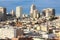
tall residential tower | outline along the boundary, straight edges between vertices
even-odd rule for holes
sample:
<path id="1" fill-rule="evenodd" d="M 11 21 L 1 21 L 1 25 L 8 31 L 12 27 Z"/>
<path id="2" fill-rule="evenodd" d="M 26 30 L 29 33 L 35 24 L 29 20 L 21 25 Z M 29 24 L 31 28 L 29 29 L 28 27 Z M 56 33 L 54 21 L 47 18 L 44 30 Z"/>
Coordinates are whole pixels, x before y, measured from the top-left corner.
<path id="1" fill-rule="evenodd" d="M 22 18 L 22 7 L 21 6 L 17 6 L 16 9 L 16 18 Z"/>

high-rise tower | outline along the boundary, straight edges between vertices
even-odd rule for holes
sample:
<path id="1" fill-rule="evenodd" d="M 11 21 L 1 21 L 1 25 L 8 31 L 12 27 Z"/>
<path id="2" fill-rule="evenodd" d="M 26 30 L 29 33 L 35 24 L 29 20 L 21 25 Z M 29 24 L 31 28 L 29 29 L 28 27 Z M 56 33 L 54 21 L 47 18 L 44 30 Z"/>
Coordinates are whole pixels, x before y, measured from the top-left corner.
<path id="1" fill-rule="evenodd" d="M 22 8 L 23 7 L 20 6 L 16 7 L 16 18 L 22 18 Z"/>
<path id="2" fill-rule="evenodd" d="M 46 8 L 48 9 L 43 9 L 42 14 L 47 17 L 50 17 L 55 16 L 55 9 L 51 8 Z"/>
<path id="3" fill-rule="evenodd" d="M 33 4 L 32 3 L 30 10 L 30 16 L 33 17 L 34 10 L 36 9 L 36 6 Z"/>

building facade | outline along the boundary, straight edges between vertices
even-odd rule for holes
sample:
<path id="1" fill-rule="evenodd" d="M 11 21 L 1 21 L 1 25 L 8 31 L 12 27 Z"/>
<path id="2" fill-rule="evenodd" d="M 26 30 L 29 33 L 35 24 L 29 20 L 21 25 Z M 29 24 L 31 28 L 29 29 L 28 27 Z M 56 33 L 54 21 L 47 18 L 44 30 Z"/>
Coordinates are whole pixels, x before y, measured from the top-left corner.
<path id="1" fill-rule="evenodd" d="M 39 12 L 36 8 L 36 10 L 34 10 L 33 16 L 34 20 L 35 18 L 39 18 L 40 16 Z"/>
<path id="2" fill-rule="evenodd" d="M 8 39 L 10 39 L 14 37 L 17 37 L 23 34 L 23 31 L 22 30 L 18 28 L 6 27 L 4 28 L 0 28 L 0 39 L 10 38 Z"/>
<path id="3" fill-rule="evenodd" d="M 36 6 L 33 4 L 32 3 L 30 10 L 30 16 L 33 17 L 34 10 L 36 9 Z"/>
<path id="4" fill-rule="evenodd" d="M 6 14 L 6 8 L 2 7 L 0 7 L 0 21 L 3 21 L 7 19 Z"/>
<path id="5" fill-rule="evenodd" d="M 10 13 L 14 18 L 15 14 L 14 9 L 13 11 L 12 9 Z"/>
<path id="6" fill-rule="evenodd" d="M 42 14 L 47 17 L 54 16 L 55 16 L 55 9 L 51 8 L 46 8 L 48 9 L 43 9 Z"/>
<path id="7" fill-rule="evenodd" d="M 19 6 L 17 7 L 16 8 L 16 18 L 21 18 L 22 16 L 22 8 L 23 7 Z"/>

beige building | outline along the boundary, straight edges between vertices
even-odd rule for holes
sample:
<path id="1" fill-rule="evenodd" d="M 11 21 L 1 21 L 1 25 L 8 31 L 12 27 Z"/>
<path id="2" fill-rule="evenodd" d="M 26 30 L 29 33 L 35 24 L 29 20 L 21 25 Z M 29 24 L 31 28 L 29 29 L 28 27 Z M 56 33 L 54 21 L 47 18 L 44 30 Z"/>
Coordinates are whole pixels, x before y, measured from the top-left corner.
<path id="1" fill-rule="evenodd" d="M 21 18 L 22 16 L 22 7 L 21 6 L 17 6 L 16 9 L 16 18 Z"/>
<path id="2" fill-rule="evenodd" d="M 37 9 L 35 11 L 34 9 L 33 18 L 39 18 L 40 14 L 39 16 L 39 12 Z"/>
<path id="3" fill-rule="evenodd" d="M 30 16 L 35 19 L 35 18 L 39 18 L 40 16 L 40 14 L 38 10 L 37 10 L 35 5 L 33 4 L 32 3 L 30 10 Z"/>
<path id="4" fill-rule="evenodd" d="M 6 14 L 6 8 L 2 7 L 0 7 L 0 21 L 3 21 L 7 19 Z"/>
<path id="5" fill-rule="evenodd" d="M 40 29 L 43 31 L 48 32 L 47 27 L 48 26 L 44 26 L 42 24 Z"/>
<path id="6" fill-rule="evenodd" d="M 34 10 L 36 9 L 36 6 L 33 4 L 32 3 L 30 10 L 30 16 L 33 17 Z"/>
<path id="7" fill-rule="evenodd" d="M 10 14 L 13 16 L 15 16 L 15 14 L 14 10 L 11 10 Z"/>

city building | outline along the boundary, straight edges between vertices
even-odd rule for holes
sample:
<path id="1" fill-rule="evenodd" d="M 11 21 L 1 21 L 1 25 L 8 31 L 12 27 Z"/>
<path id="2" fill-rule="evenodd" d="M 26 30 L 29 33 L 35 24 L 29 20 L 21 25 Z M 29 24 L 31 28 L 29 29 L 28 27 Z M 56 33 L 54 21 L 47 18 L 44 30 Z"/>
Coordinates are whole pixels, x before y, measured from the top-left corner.
<path id="1" fill-rule="evenodd" d="M 7 19 L 6 14 L 6 8 L 2 7 L 0 7 L 0 21 L 5 21 Z"/>
<path id="2" fill-rule="evenodd" d="M 40 29 L 43 31 L 48 32 L 48 31 L 47 28 L 48 30 L 47 26 L 43 25 L 41 25 Z"/>
<path id="3" fill-rule="evenodd" d="M 35 8 L 36 10 L 36 6 L 33 4 L 32 3 L 30 10 L 30 16 L 33 17 L 34 13 L 33 15 Z"/>
<path id="4" fill-rule="evenodd" d="M 25 18 L 29 16 L 27 14 L 23 14 L 22 17 Z"/>
<path id="5" fill-rule="evenodd" d="M 21 36 L 23 34 L 23 30 L 22 30 L 19 28 L 14 28 L 10 26 L 8 27 L 0 28 L 0 39 L 4 39 L 7 38 L 12 39 L 10 38 Z"/>
<path id="6" fill-rule="evenodd" d="M 54 17 L 55 15 L 55 9 L 51 8 L 46 8 L 45 10 L 44 8 L 42 12 L 43 16 L 50 17 Z"/>
<path id="7" fill-rule="evenodd" d="M 16 18 L 22 18 L 22 7 L 21 6 L 17 6 L 16 9 Z"/>
<path id="8" fill-rule="evenodd" d="M 10 13 L 14 18 L 15 14 L 14 9 L 13 11 L 12 9 Z"/>
<path id="9" fill-rule="evenodd" d="M 34 20 L 35 18 L 39 18 L 40 17 L 39 12 L 37 9 L 35 9 L 33 15 Z"/>

